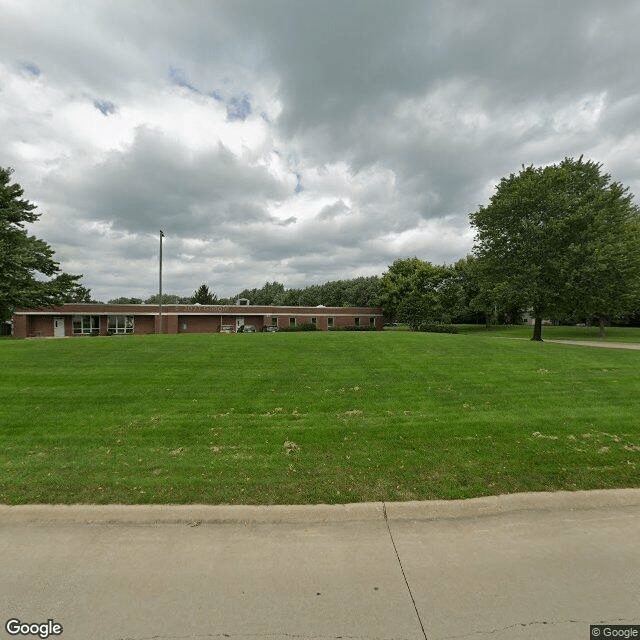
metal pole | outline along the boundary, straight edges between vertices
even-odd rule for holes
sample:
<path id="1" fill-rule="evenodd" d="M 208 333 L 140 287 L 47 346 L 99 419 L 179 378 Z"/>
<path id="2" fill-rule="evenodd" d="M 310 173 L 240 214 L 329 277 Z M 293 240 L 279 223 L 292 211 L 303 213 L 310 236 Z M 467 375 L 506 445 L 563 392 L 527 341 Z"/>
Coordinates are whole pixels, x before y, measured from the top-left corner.
<path id="1" fill-rule="evenodd" d="M 161 229 L 160 231 L 160 239 L 159 262 L 159 332 L 161 335 L 163 331 L 162 312 L 162 239 L 166 236 Z"/>

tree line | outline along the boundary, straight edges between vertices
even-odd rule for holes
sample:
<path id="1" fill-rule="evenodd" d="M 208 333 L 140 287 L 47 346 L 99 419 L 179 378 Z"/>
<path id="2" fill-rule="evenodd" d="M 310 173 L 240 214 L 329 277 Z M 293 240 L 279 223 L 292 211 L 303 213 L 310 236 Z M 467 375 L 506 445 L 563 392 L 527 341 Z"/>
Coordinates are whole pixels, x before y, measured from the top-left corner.
<path id="1" fill-rule="evenodd" d="M 240 299 L 247 299 L 254 306 L 333 306 L 342 307 L 351 306 L 366 307 L 377 306 L 379 301 L 379 276 L 371 276 L 327 282 L 300 288 L 285 288 L 285 285 L 276 281 L 266 283 L 260 288 L 245 289 L 230 297 L 219 297 L 206 284 L 202 284 L 191 296 L 181 296 L 174 294 L 163 294 L 162 298 L 163 304 L 172 304 L 233 305 Z M 108 304 L 158 304 L 160 295 L 156 294 L 145 299 L 139 298 L 122 297 L 109 300 Z"/>
<path id="2" fill-rule="evenodd" d="M 528 166 L 501 179 L 489 202 L 468 215 L 476 233 L 472 253 L 451 265 L 436 265 L 416 257 L 398 259 L 380 276 L 359 277 L 288 289 L 281 282 L 266 282 L 261 288 L 245 289 L 228 298 L 220 298 L 204 283 L 189 296 L 163 294 L 163 304 L 233 304 L 240 298 L 248 299 L 252 305 L 299 306 L 381 306 L 388 321 L 404 322 L 416 331 L 428 324 L 465 323 L 519 323 L 527 313 L 534 321 L 533 340 L 541 340 L 543 319 L 561 323 L 596 322 L 603 328 L 608 322 L 640 322 L 640 212 L 627 187 L 611 179 L 599 163 L 578 158 L 543 167 Z M 90 291 L 78 282 L 82 276 L 61 273 L 50 246 L 26 232 L 25 225 L 39 219 L 35 206 L 24 199 L 21 185 L 10 183 L 12 169 L 0 169 L 0 320 L 10 318 L 14 306 L 49 306 L 63 302 L 93 302 Z M 113 304 L 158 304 L 157 293 L 145 299 L 120 297 L 107 301 Z"/>

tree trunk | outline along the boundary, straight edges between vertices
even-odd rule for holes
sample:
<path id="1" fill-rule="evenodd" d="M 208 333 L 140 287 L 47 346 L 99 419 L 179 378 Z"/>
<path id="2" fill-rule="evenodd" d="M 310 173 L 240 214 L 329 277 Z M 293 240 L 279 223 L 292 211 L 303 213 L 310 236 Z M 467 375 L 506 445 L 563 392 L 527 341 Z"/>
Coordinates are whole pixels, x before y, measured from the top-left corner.
<path id="1" fill-rule="evenodd" d="M 599 336 L 601 337 L 605 337 L 605 320 L 602 316 L 599 320 Z"/>
<path id="2" fill-rule="evenodd" d="M 537 341 L 542 341 L 542 316 L 536 313 L 535 318 L 534 331 L 533 336 L 530 340 Z"/>

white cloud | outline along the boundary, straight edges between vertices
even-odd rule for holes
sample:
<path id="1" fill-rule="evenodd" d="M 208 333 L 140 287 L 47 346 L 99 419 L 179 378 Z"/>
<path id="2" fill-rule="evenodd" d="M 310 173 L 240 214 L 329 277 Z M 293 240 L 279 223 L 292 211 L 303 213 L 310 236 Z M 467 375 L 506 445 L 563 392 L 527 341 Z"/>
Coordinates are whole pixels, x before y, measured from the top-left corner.
<path id="1" fill-rule="evenodd" d="M 289 286 L 383 272 L 394 259 L 414 255 L 436 262 L 452 262 L 469 252 L 474 239 L 466 215 L 489 198 L 500 177 L 529 164 L 544 164 L 584 153 L 637 192 L 640 187 L 640 88 L 635 67 L 640 51 L 636 30 L 640 13 L 637 3 L 624 1 L 605 6 L 592 0 L 542 1 L 535 3 L 406 0 L 400 3 L 371 0 L 300 3 L 289 0 L 220 2 L 159 0 L 155 3 L 6 0 L 0 31 L 0 124 L 4 145 L 0 166 L 13 166 L 28 198 L 38 203 L 43 216 L 33 232 L 51 242 L 65 271 L 85 273 L 84 281 L 99 299 L 153 293 L 157 282 L 157 232 L 164 228 L 166 289 L 186 295 L 206 281 L 221 296 L 277 279 Z"/>

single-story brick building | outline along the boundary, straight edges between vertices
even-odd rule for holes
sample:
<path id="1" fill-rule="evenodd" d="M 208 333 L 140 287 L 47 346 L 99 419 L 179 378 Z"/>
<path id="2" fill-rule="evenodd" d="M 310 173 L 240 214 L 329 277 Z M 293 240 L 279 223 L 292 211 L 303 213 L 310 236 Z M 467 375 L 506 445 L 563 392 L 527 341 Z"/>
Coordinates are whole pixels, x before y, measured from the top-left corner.
<path id="1" fill-rule="evenodd" d="M 107 304 L 73 304 L 36 309 L 16 308 L 13 317 L 13 332 L 15 337 L 53 337 L 122 334 L 146 334 L 159 333 L 162 322 L 162 334 L 235 332 L 244 325 L 254 325 L 257 331 L 265 330 L 269 327 L 285 328 L 308 323 L 315 324 L 318 330 L 329 330 L 335 327 L 358 326 L 373 326 L 378 330 L 383 330 L 383 317 L 381 308 L 339 307 L 300 307 L 254 306 L 247 304 L 225 305 L 163 305 L 161 311 L 158 305 L 136 304 L 113 305 Z"/>

